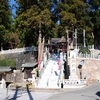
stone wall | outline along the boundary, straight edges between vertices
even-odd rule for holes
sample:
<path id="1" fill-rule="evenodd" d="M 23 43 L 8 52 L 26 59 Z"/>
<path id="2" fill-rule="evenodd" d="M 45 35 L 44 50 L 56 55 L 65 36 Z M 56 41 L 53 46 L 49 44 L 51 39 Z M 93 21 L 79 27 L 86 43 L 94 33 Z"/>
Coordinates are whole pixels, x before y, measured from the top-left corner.
<path id="1" fill-rule="evenodd" d="M 22 52 L 18 53 L 12 53 L 4 54 L 0 54 L 0 59 L 14 59 L 16 62 L 16 68 L 19 69 L 20 69 L 22 64 L 24 63 L 31 62 L 36 62 L 37 60 L 37 52 Z"/>
<path id="2" fill-rule="evenodd" d="M 94 82 L 100 81 L 100 60 L 94 59 L 85 59 L 87 58 L 83 59 L 85 58 L 79 59 L 79 57 L 76 61 L 77 72 L 78 76 L 80 76 L 79 73 L 79 71 L 78 66 L 82 59 L 83 61 L 84 59 L 84 63 L 82 67 L 82 76 L 83 80 L 85 77 L 87 79 L 89 83 Z"/>
<path id="3" fill-rule="evenodd" d="M 6 76 L 6 82 L 10 82 L 21 83 L 23 82 L 23 74 L 21 70 L 16 70 L 16 75 L 15 77 L 14 73 L 8 73 Z"/>
<path id="4" fill-rule="evenodd" d="M 16 62 L 16 69 L 19 70 L 17 69 L 21 70 L 21 67 L 23 63 L 31 62 L 29 63 L 34 62 L 38 61 L 37 60 L 37 52 L 22 52 L 20 53 L 13 53 L 9 54 L 11 53 L 7 54 L 0 54 L 0 59 L 14 59 Z M 16 80 L 15 80 L 13 71 L 12 73 L 8 73 L 6 76 L 6 82 L 15 82 L 13 81 L 18 82 L 22 82 L 23 78 L 23 75 L 21 71 L 20 71 L 16 73 Z"/>

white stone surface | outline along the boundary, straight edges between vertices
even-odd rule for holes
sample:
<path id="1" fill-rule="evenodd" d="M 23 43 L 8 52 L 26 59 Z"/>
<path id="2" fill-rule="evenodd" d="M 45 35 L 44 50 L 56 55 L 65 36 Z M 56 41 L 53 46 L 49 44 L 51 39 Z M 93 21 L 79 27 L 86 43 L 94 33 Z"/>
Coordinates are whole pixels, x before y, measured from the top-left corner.
<path id="1" fill-rule="evenodd" d="M 76 74 L 76 55 L 75 51 L 72 50 L 70 53 L 70 74 L 69 79 L 78 79 L 78 76 Z"/>

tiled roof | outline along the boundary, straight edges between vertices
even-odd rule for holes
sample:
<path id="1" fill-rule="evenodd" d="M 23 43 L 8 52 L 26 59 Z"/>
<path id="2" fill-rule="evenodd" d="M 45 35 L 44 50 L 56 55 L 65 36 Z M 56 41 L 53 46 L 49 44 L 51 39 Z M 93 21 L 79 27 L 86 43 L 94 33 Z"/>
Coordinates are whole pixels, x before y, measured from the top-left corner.
<path id="1" fill-rule="evenodd" d="M 10 72 L 11 70 L 11 68 L 9 67 L 2 67 L 1 65 L 0 69 L 0 73 L 6 72 Z"/>
<path id="2" fill-rule="evenodd" d="M 33 67 L 37 65 L 37 62 L 33 62 L 35 63 L 28 63 L 22 64 L 21 68 L 22 67 Z"/>
<path id="3" fill-rule="evenodd" d="M 60 38 L 51 38 L 51 43 L 55 43 L 66 42 L 66 38 L 63 36 Z"/>
<path id="4" fill-rule="evenodd" d="M 60 39 L 61 38 L 51 38 L 51 43 L 57 43 Z"/>
<path id="5" fill-rule="evenodd" d="M 63 35 L 60 40 L 59 39 L 58 43 L 62 42 L 66 42 L 66 39 Z"/>

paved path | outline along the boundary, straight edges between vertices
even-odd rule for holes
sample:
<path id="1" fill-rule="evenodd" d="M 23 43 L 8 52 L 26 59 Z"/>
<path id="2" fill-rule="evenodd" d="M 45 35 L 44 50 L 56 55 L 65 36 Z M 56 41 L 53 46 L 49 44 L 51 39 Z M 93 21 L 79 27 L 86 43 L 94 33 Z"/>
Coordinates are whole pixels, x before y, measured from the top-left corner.
<path id="1" fill-rule="evenodd" d="M 91 85 L 86 88 L 81 89 L 76 91 L 70 92 L 66 92 L 54 95 L 47 99 L 45 100 L 100 100 L 100 82 L 99 84 L 95 84 Z"/>
<path id="2" fill-rule="evenodd" d="M 27 90 L 29 89 L 20 90 L 16 89 L 17 90 L 8 90 L 7 92 L 7 89 L 1 89 L 0 87 L 0 100 L 45 100 L 52 96 L 56 94 L 65 92 L 65 91 L 69 92 L 67 91 L 72 91 L 76 89 L 45 89 L 44 88 L 38 89 Z"/>
<path id="3" fill-rule="evenodd" d="M 100 100 L 100 83 L 97 84 L 94 84 L 81 89 L 50 89 L 52 90 L 48 89 L 50 90 L 46 89 L 34 89 L 30 91 L 28 89 L 21 91 L 19 90 L 18 92 L 16 88 L 16 90 L 8 90 L 8 94 L 7 91 L 7 89 L 0 89 L 0 100 Z M 6 98 L 7 97 L 9 98 Z"/>
<path id="4" fill-rule="evenodd" d="M 7 89 L 0 89 L 0 100 L 43 100 L 48 97 L 52 95 L 54 93 L 50 92 L 46 92 L 38 91 L 34 91 L 30 92 L 29 90 L 22 90 L 24 91 L 19 90 L 15 89 L 17 90 L 8 90 L 8 94 L 7 91 Z"/>

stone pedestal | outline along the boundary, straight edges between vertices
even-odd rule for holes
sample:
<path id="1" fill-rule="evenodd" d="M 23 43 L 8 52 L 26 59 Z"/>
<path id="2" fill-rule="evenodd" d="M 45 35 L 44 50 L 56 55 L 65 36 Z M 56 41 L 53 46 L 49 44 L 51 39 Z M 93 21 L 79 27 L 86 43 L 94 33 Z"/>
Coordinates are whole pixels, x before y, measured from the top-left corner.
<path id="1" fill-rule="evenodd" d="M 78 76 L 77 75 L 73 76 L 74 75 L 71 76 L 70 74 L 69 79 L 72 80 L 77 80 L 78 78 Z"/>
<path id="2" fill-rule="evenodd" d="M 73 80 L 77 80 L 78 78 L 78 76 L 76 74 L 76 55 L 75 51 L 72 50 L 70 53 L 70 74 L 69 79 Z"/>

